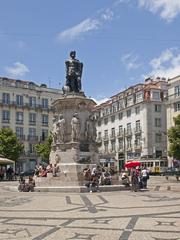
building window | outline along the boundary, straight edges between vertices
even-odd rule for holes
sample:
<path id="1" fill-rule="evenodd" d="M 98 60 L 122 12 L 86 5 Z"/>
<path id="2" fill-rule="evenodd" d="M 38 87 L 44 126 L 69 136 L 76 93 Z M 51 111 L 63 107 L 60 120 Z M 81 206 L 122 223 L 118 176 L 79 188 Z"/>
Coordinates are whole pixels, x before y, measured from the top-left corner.
<path id="1" fill-rule="evenodd" d="M 111 131 L 111 137 L 115 137 L 115 128 L 112 128 Z"/>
<path id="2" fill-rule="evenodd" d="M 133 98 L 132 97 L 128 97 L 127 100 L 127 107 L 132 105 L 133 103 Z"/>
<path id="3" fill-rule="evenodd" d="M 42 125 L 44 125 L 48 126 L 48 115 L 44 114 L 42 114 Z"/>
<path id="4" fill-rule="evenodd" d="M 156 143 L 160 143 L 162 140 L 162 134 L 160 133 L 156 133 L 155 136 L 155 141 Z"/>
<path id="5" fill-rule="evenodd" d="M 176 97 L 180 96 L 180 85 L 176 86 L 175 86 L 174 90 L 175 96 Z"/>
<path id="6" fill-rule="evenodd" d="M 180 111 L 180 102 L 178 102 L 174 104 L 174 110 L 175 112 Z"/>
<path id="7" fill-rule="evenodd" d="M 48 135 L 48 130 L 46 129 L 42 129 L 42 133 L 41 140 L 44 141 L 47 139 Z"/>
<path id="8" fill-rule="evenodd" d="M 140 136 L 137 135 L 135 138 L 135 142 L 133 143 L 135 143 L 135 147 L 140 147 Z"/>
<path id="9" fill-rule="evenodd" d="M 153 100 L 160 100 L 160 92 L 154 91 L 153 90 L 152 96 Z"/>
<path id="10" fill-rule="evenodd" d="M 101 140 L 101 132 L 98 132 L 98 139 Z"/>
<path id="11" fill-rule="evenodd" d="M 7 123 L 9 123 L 10 119 L 10 111 L 6 110 L 3 110 L 2 113 L 2 122 Z"/>
<path id="12" fill-rule="evenodd" d="M 154 108 L 155 106 L 155 112 L 161 112 L 161 105 L 156 105 L 155 103 Z"/>
<path id="13" fill-rule="evenodd" d="M 16 95 L 16 102 L 17 106 L 23 106 L 23 96 L 19 95 Z"/>
<path id="14" fill-rule="evenodd" d="M 127 126 L 127 134 L 131 134 L 131 123 L 128 123 Z"/>
<path id="15" fill-rule="evenodd" d="M 115 115 L 111 116 L 111 122 L 114 122 L 115 120 Z"/>
<path id="16" fill-rule="evenodd" d="M 140 114 L 140 106 L 139 106 L 135 108 L 135 113 L 136 115 Z"/>
<path id="17" fill-rule="evenodd" d="M 29 99 L 29 106 L 32 107 L 36 107 L 36 97 L 34 97 L 30 96 Z"/>
<path id="18" fill-rule="evenodd" d="M 34 128 L 29 128 L 29 140 L 37 140 L 36 137 L 36 129 Z"/>
<path id="19" fill-rule="evenodd" d="M 136 132 L 141 130 L 141 127 L 140 120 L 137 120 L 135 124 L 135 130 Z"/>
<path id="20" fill-rule="evenodd" d="M 106 142 L 104 144 L 104 148 L 106 154 L 108 151 L 108 143 Z"/>
<path id="21" fill-rule="evenodd" d="M 29 124 L 31 125 L 35 125 L 36 123 L 36 113 L 29 113 Z"/>
<path id="22" fill-rule="evenodd" d="M 113 151 L 114 153 L 115 149 L 115 141 L 111 141 L 111 151 Z"/>
<path id="23" fill-rule="evenodd" d="M 101 126 L 101 120 L 98 121 L 98 126 Z"/>
<path id="24" fill-rule="evenodd" d="M 104 138 L 107 139 L 108 139 L 108 130 L 105 130 L 104 133 Z"/>
<path id="25" fill-rule="evenodd" d="M 108 123 L 108 118 L 104 118 L 104 124 L 107 125 Z"/>
<path id="26" fill-rule="evenodd" d="M 129 117 L 131 116 L 131 109 L 129 109 L 126 111 L 127 117 Z"/>
<path id="27" fill-rule="evenodd" d="M 16 127 L 16 134 L 18 138 L 23 140 L 23 128 L 21 127 Z"/>
<path id="28" fill-rule="evenodd" d="M 119 149 L 119 150 L 123 150 L 123 140 L 121 139 L 120 138 L 118 142 L 119 146 L 118 145 Z"/>
<path id="29" fill-rule="evenodd" d="M 29 143 L 29 153 L 31 154 L 35 153 L 35 145 L 31 143 Z"/>
<path id="30" fill-rule="evenodd" d="M 119 120 L 123 119 L 123 112 L 121 112 L 117 115 L 119 116 Z"/>
<path id="31" fill-rule="evenodd" d="M 136 103 L 141 102 L 143 100 L 143 96 L 142 91 L 141 93 L 137 93 L 136 96 Z"/>
<path id="32" fill-rule="evenodd" d="M 123 126 L 121 124 L 119 127 L 119 134 L 123 134 Z"/>
<path id="33" fill-rule="evenodd" d="M 16 124 L 23 124 L 23 112 L 16 112 Z"/>
<path id="34" fill-rule="evenodd" d="M 161 118 L 155 118 L 155 127 L 161 127 Z"/>
<path id="35" fill-rule="evenodd" d="M 131 149 L 132 145 L 131 143 L 132 139 L 131 138 L 127 138 L 127 149 Z"/>
<path id="36" fill-rule="evenodd" d="M 10 94 L 8 93 L 3 93 L 2 96 L 2 103 L 5 104 L 10 104 Z"/>
<path id="37" fill-rule="evenodd" d="M 112 110 L 113 113 L 116 112 L 117 107 L 115 105 L 114 107 L 113 105 Z"/>
<path id="38" fill-rule="evenodd" d="M 42 108 L 48 108 L 48 99 L 44 98 L 42 98 Z"/>

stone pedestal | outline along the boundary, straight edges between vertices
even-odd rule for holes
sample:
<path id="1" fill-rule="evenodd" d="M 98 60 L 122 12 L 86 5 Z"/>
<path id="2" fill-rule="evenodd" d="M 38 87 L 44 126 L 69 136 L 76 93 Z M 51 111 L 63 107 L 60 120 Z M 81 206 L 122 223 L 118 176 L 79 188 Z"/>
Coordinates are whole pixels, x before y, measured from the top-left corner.
<path id="1" fill-rule="evenodd" d="M 64 142 L 57 141 L 52 145 L 52 149 L 50 155 L 50 163 L 59 165 L 60 171 L 60 175 L 57 177 L 48 177 L 48 179 L 37 180 L 39 185 L 60 186 L 81 186 L 83 183 L 83 168 L 93 168 L 99 161 L 99 157 L 95 140 L 96 136 L 93 136 L 91 131 L 91 133 L 87 133 L 87 123 L 94 120 L 91 119 L 92 114 L 92 110 L 96 103 L 92 99 L 86 98 L 83 93 L 69 93 L 65 95 L 64 94 L 63 98 L 57 100 L 52 104 L 55 110 L 55 114 L 58 118 L 59 114 L 61 114 L 65 121 L 65 127 Z M 75 112 L 80 122 L 80 129 L 79 138 L 77 141 L 73 141 L 72 136 L 72 130 L 71 121 Z"/>

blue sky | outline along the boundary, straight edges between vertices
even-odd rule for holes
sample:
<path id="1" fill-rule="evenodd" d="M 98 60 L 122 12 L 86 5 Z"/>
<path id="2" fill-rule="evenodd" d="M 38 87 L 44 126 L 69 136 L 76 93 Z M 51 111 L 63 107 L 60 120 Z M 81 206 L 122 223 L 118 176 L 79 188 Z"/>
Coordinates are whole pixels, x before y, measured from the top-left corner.
<path id="1" fill-rule="evenodd" d="M 139 82 L 143 82 L 145 77 L 154 76 L 158 76 L 170 78 L 180 74 L 180 0 L 78 0 L 33 0 L 29 1 L 19 0 L 0 0 L 0 76 L 12 77 L 12 78 L 32 81 L 39 84 L 44 83 L 53 88 L 61 88 L 65 82 L 65 69 L 64 62 L 69 56 L 70 50 L 76 50 L 78 59 L 84 63 L 84 69 L 82 79 L 82 85 L 83 89 L 87 95 L 99 100 L 109 97 L 130 86 Z"/>

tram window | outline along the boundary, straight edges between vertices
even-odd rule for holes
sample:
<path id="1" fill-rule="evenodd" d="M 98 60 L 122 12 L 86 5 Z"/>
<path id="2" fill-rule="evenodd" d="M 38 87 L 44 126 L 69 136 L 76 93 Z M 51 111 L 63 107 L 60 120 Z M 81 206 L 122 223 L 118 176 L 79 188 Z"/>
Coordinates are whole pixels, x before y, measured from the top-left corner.
<path id="1" fill-rule="evenodd" d="M 164 161 L 160 161 L 160 166 L 163 167 L 164 165 Z"/>

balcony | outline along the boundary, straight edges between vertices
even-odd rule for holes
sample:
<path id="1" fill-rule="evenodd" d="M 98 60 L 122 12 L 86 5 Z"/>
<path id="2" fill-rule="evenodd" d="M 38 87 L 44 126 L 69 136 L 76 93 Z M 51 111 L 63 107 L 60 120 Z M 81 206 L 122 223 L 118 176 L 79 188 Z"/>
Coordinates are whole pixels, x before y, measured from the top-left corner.
<path id="1" fill-rule="evenodd" d="M 124 136 L 124 135 L 123 131 L 121 131 L 117 133 L 117 138 L 123 138 Z"/>
<path id="2" fill-rule="evenodd" d="M 141 127 L 137 127 L 134 129 L 134 133 L 137 134 L 141 134 L 142 130 L 142 128 Z"/>
<path id="3" fill-rule="evenodd" d="M 119 147 L 118 150 L 119 153 L 123 153 L 124 151 L 123 147 Z"/>
<path id="4" fill-rule="evenodd" d="M 29 121 L 29 125 L 34 126 L 36 125 L 36 121 Z"/>
<path id="5" fill-rule="evenodd" d="M 126 151 L 131 152 L 132 152 L 132 146 L 127 146 Z"/>
<path id="6" fill-rule="evenodd" d="M 32 141 L 38 141 L 38 136 L 34 135 L 28 135 L 28 136 L 27 140 Z"/>
<path id="7" fill-rule="evenodd" d="M 10 119 L 2 119 L 2 123 L 10 123 Z"/>
<path id="8" fill-rule="evenodd" d="M 96 141 L 98 142 L 96 143 L 101 143 L 102 141 L 102 137 L 98 137 Z"/>
<path id="9" fill-rule="evenodd" d="M 103 141 L 109 141 L 109 137 L 110 136 L 106 135 L 103 137 Z"/>
<path id="10" fill-rule="evenodd" d="M 139 144 L 135 144 L 134 146 L 134 150 L 141 150 L 142 148 L 143 147 Z"/>
<path id="11" fill-rule="evenodd" d="M 110 135 L 110 139 L 115 139 L 116 138 L 115 133 Z"/>
<path id="12" fill-rule="evenodd" d="M 16 124 L 18 124 L 22 125 L 23 124 L 23 120 L 20 120 L 16 119 Z"/>
<path id="13" fill-rule="evenodd" d="M 126 136 L 132 136 L 132 130 L 131 129 L 127 129 L 126 132 Z"/>

